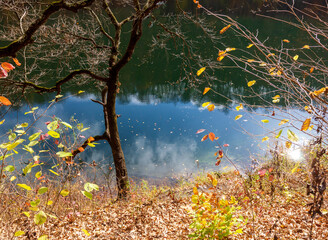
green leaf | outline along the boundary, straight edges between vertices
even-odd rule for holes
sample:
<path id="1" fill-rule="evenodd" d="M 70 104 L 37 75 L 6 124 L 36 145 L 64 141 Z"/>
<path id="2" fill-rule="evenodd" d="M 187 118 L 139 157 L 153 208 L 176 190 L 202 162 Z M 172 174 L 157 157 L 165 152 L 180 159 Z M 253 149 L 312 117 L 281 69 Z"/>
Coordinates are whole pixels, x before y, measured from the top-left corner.
<path id="1" fill-rule="evenodd" d="M 11 133 L 8 137 L 9 141 L 13 141 L 16 137 L 16 134 L 15 133 Z"/>
<path id="2" fill-rule="evenodd" d="M 52 130 L 48 131 L 48 133 L 51 137 L 56 138 L 60 138 L 60 134 Z"/>
<path id="3" fill-rule="evenodd" d="M 18 140 L 8 146 L 7 147 L 8 152 L 9 151 L 14 149 L 15 148 L 20 144 L 26 140 L 23 139 L 18 139 Z"/>
<path id="4" fill-rule="evenodd" d="M 40 203 L 40 199 L 36 199 L 35 201 L 30 201 L 31 208 L 32 207 L 37 207 Z"/>
<path id="5" fill-rule="evenodd" d="M 281 129 L 278 134 L 275 138 L 279 138 L 281 135 L 283 130 Z"/>
<path id="6" fill-rule="evenodd" d="M 38 194 L 42 195 L 43 194 L 47 192 L 48 191 L 48 187 L 40 187 L 38 190 Z"/>
<path id="7" fill-rule="evenodd" d="M 29 141 L 31 142 L 38 138 L 40 136 L 41 132 L 38 132 L 33 134 L 29 137 Z"/>
<path id="8" fill-rule="evenodd" d="M 32 154 L 33 152 L 34 154 L 34 150 L 30 147 L 28 145 L 24 145 L 23 151 L 24 150 Z"/>
<path id="9" fill-rule="evenodd" d="M 26 123 L 24 123 L 17 125 L 16 124 L 16 128 L 21 128 L 28 127 L 28 123 L 24 122 Z"/>
<path id="10" fill-rule="evenodd" d="M 79 131 L 83 132 L 87 130 L 91 128 L 89 127 L 85 128 L 84 128 Z"/>
<path id="11" fill-rule="evenodd" d="M 85 191 L 81 191 L 84 196 L 85 196 L 91 200 L 92 200 L 93 196 L 92 193 Z"/>
<path id="12" fill-rule="evenodd" d="M 92 192 L 94 190 L 99 191 L 99 186 L 95 184 L 91 183 L 87 182 L 89 183 L 85 183 L 84 188 L 87 192 Z"/>
<path id="13" fill-rule="evenodd" d="M 30 213 L 25 211 L 22 212 L 22 213 L 29 218 L 30 217 Z"/>
<path id="14" fill-rule="evenodd" d="M 63 97 L 63 95 L 56 95 L 55 98 L 59 98 Z"/>
<path id="15" fill-rule="evenodd" d="M 15 167 L 11 165 L 9 165 L 5 167 L 5 171 L 12 172 L 15 170 Z"/>
<path id="16" fill-rule="evenodd" d="M 60 175 L 56 172 L 50 169 L 49 170 L 49 171 L 58 176 Z"/>
<path id="17" fill-rule="evenodd" d="M 287 136 L 290 141 L 297 142 L 299 139 L 297 135 L 295 133 L 288 129 L 287 132 Z"/>
<path id="18" fill-rule="evenodd" d="M 19 136 L 22 135 L 26 134 L 27 133 L 23 130 L 15 130 L 16 134 L 17 132 Z"/>
<path id="19" fill-rule="evenodd" d="M 63 195 L 61 196 L 66 197 L 68 194 L 69 196 L 69 191 L 67 189 L 63 189 L 60 193 L 60 195 Z"/>
<path id="20" fill-rule="evenodd" d="M 38 144 L 40 142 L 36 141 L 32 141 L 26 146 L 32 147 Z"/>
<path id="21" fill-rule="evenodd" d="M 79 123 L 78 125 L 77 123 L 77 129 L 81 131 L 82 128 L 83 130 L 83 123 Z"/>
<path id="22" fill-rule="evenodd" d="M 34 217 L 34 223 L 38 225 L 41 225 L 45 223 L 47 218 L 46 214 L 42 211 L 39 211 Z"/>
<path id="23" fill-rule="evenodd" d="M 41 236 L 36 240 L 49 240 L 48 235 L 43 235 Z"/>
<path id="24" fill-rule="evenodd" d="M 73 156 L 74 155 L 70 152 L 66 152 L 60 151 L 56 153 L 56 155 L 62 158 Z"/>
<path id="25" fill-rule="evenodd" d="M 25 175 L 31 172 L 31 170 L 34 164 L 35 163 L 31 162 L 23 169 L 24 176 Z"/>
<path id="26" fill-rule="evenodd" d="M 17 237 L 20 236 L 24 235 L 26 233 L 24 231 L 18 230 L 20 231 L 16 231 L 14 235 L 15 236 Z"/>
<path id="27" fill-rule="evenodd" d="M 50 130 L 56 130 L 58 127 L 58 123 L 59 125 L 58 120 L 56 120 L 51 122 L 47 125 L 47 129 Z"/>
<path id="28" fill-rule="evenodd" d="M 33 189 L 29 186 L 25 184 L 18 184 L 16 185 L 22 188 L 27 190 L 28 191 L 29 191 Z"/>
<path id="29" fill-rule="evenodd" d="M 38 171 L 35 175 L 36 178 L 40 178 L 42 175 L 42 171 Z"/>
<path id="30" fill-rule="evenodd" d="M 60 123 L 67 127 L 71 129 L 72 129 L 72 127 L 69 123 L 63 122 Z"/>

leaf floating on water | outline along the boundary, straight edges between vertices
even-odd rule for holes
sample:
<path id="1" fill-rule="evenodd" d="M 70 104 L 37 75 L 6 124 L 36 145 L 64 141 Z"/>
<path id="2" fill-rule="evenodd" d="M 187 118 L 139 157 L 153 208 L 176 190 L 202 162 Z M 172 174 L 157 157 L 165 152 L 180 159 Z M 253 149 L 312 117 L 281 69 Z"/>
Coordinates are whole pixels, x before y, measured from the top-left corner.
<path id="1" fill-rule="evenodd" d="M 196 75 L 199 76 L 205 71 L 206 67 L 203 67 L 197 71 Z"/>
<path id="2" fill-rule="evenodd" d="M 283 119 L 278 125 L 280 126 L 290 121 L 287 119 Z"/>
<path id="3" fill-rule="evenodd" d="M 203 90 L 203 95 L 204 95 L 210 90 L 212 89 L 208 87 L 205 87 L 204 92 Z"/>
<path id="4" fill-rule="evenodd" d="M 200 129 L 195 133 L 198 134 L 204 132 L 206 129 Z"/>
<path id="5" fill-rule="evenodd" d="M 231 26 L 231 24 L 230 24 L 226 26 L 220 30 L 220 34 L 222 34 L 228 30 Z"/>
<path id="6" fill-rule="evenodd" d="M 299 57 L 299 55 L 295 55 L 293 58 L 294 61 L 297 61 Z"/>
<path id="7" fill-rule="evenodd" d="M 269 140 L 269 136 L 268 138 L 267 136 L 263 138 L 262 141 L 263 142 Z"/>
<path id="8" fill-rule="evenodd" d="M 215 137 L 215 134 L 212 132 L 211 131 L 208 135 L 210 140 L 213 141 L 214 141 Z"/>
<path id="9" fill-rule="evenodd" d="M 305 120 L 302 125 L 301 130 L 302 131 L 307 131 L 309 128 L 311 122 L 311 118 L 309 118 Z"/>
<path id="10" fill-rule="evenodd" d="M 215 108 L 216 107 L 212 104 L 207 107 L 208 109 L 208 111 L 213 111 Z"/>
<path id="11" fill-rule="evenodd" d="M 250 47 L 254 46 L 254 44 L 250 44 L 246 47 L 248 48 L 252 48 Z"/>
<path id="12" fill-rule="evenodd" d="M 238 115 L 235 117 L 235 121 L 236 120 L 240 119 L 243 115 Z"/>
<path id="13" fill-rule="evenodd" d="M 253 86 L 256 82 L 257 81 L 254 80 L 250 81 L 247 83 L 248 87 L 249 87 Z"/>

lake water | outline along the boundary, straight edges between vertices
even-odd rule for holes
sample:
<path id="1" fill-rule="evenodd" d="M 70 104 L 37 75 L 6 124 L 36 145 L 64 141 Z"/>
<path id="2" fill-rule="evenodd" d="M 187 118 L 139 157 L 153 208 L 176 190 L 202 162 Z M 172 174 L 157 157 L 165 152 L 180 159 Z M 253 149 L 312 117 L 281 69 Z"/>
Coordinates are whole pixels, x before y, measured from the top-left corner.
<path id="1" fill-rule="evenodd" d="M 224 148 L 226 155 L 241 169 L 245 169 L 251 165 L 253 159 L 259 159 L 257 154 L 263 154 L 268 142 L 262 143 L 261 139 L 270 131 L 277 128 L 279 120 L 272 120 L 268 123 L 261 123 L 261 119 L 266 119 L 265 114 L 271 115 L 271 109 L 252 109 L 257 114 L 248 114 L 249 108 L 237 112 L 235 108 L 240 102 L 239 94 L 250 95 L 245 79 L 250 80 L 248 76 L 233 68 L 214 70 L 208 70 L 201 76 L 203 83 L 193 86 L 186 81 L 179 81 L 183 76 L 182 61 L 169 54 L 167 49 L 156 46 L 151 55 L 147 54 L 152 37 L 152 29 L 146 29 L 133 59 L 121 73 L 120 78 L 122 83 L 121 91 L 118 96 L 117 113 L 122 116 L 118 118 L 119 130 L 130 176 L 162 176 L 180 172 L 190 173 L 202 168 L 223 169 L 232 165 L 223 157 L 220 167 L 215 166 L 216 158 L 214 154 L 217 150 L 216 143 L 209 140 L 202 142 L 201 138 L 207 133 L 195 134 L 198 129 L 206 129 L 219 137 L 219 145 L 230 144 Z M 72 116 L 91 129 L 82 133 L 86 137 L 102 133 L 104 129 L 103 113 L 100 104 L 93 103 L 90 99 L 100 99 L 94 86 L 90 84 L 86 87 L 72 87 L 66 88 L 63 94 L 65 98 L 57 103 L 47 111 L 46 115 L 37 121 L 30 133 L 36 132 L 40 129 L 47 132 L 45 122 L 51 120 L 51 116 L 55 115 L 68 123 Z M 268 43 L 279 46 L 281 39 L 287 38 L 296 45 L 303 45 L 307 43 L 295 29 L 267 19 L 251 16 L 245 16 L 237 19 L 253 30 L 258 30 L 262 39 L 269 37 Z M 199 48 L 195 52 L 203 57 L 211 59 L 215 62 L 218 50 L 227 47 L 245 48 L 247 41 L 234 36 L 229 32 L 215 43 L 208 43 L 203 37 L 201 31 L 191 25 L 186 27 L 189 38 L 193 38 L 199 42 Z M 39 107 L 36 113 L 42 113 L 48 106 L 54 95 L 41 95 L 29 95 L 29 104 L 25 103 L 10 110 L 5 117 L 6 121 L 1 127 L 1 135 L 18 123 L 26 122 L 30 123 L 34 120 L 31 114 L 24 115 L 32 107 Z M 112 157 L 107 143 L 101 142 L 94 148 L 89 148 L 79 155 L 83 161 L 90 162 L 95 161 L 100 163 L 106 170 L 112 163 Z M 216 107 L 211 113 L 200 105 L 207 101 L 214 103 Z M 227 96 L 230 100 L 211 91 L 203 96 L 202 92 L 207 85 L 220 94 Z M 270 91 L 269 87 L 259 84 L 256 88 L 260 91 Z M 222 24 L 212 19 L 212 23 L 218 31 L 222 28 Z M 260 104 L 259 99 L 249 98 L 247 104 Z M 244 116 L 237 121 L 233 120 L 238 113 Z M 83 94 L 69 96 L 76 93 L 80 90 L 85 90 Z M 222 66 L 230 63 L 222 61 Z M 298 115 L 303 113 L 294 110 Z M 195 66 L 193 74 L 198 70 Z M 5 110 L 1 109 L 2 115 Z"/>

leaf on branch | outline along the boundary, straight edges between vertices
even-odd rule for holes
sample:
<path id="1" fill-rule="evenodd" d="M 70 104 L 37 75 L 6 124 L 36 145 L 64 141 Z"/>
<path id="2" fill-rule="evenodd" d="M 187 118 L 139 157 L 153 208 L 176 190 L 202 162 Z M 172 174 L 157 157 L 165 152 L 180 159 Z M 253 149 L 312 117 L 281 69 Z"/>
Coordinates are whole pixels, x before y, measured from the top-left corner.
<path id="1" fill-rule="evenodd" d="M 12 105 L 12 104 L 6 97 L 2 96 L 0 96 L 0 106 L 3 105 L 7 105 L 5 106 Z"/>
<path id="2" fill-rule="evenodd" d="M 299 57 L 299 55 L 295 55 L 293 58 L 294 61 L 297 61 Z"/>
<path id="3" fill-rule="evenodd" d="M 291 42 L 287 39 L 283 39 L 283 42 L 288 43 L 289 43 Z"/>
<path id="4" fill-rule="evenodd" d="M 4 78 L 8 77 L 8 75 L 7 71 L 5 71 L 0 65 L 0 78 Z"/>
<path id="5" fill-rule="evenodd" d="M 313 92 L 313 93 L 315 96 L 319 96 L 320 95 L 326 91 L 326 88 L 324 87 L 320 89 Z"/>
<path id="6" fill-rule="evenodd" d="M 10 72 L 12 70 L 16 68 L 11 64 L 7 62 L 3 62 L 1 65 L 1 66 L 6 72 Z"/>
<path id="7" fill-rule="evenodd" d="M 215 137 L 215 134 L 212 132 L 211 131 L 208 135 L 210 140 L 213 141 L 214 141 Z"/>
<path id="8" fill-rule="evenodd" d="M 275 138 L 279 138 L 281 135 L 283 130 L 281 129 L 278 134 L 277 134 Z"/>
<path id="9" fill-rule="evenodd" d="M 243 115 L 238 115 L 235 117 L 235 121 L 236 120 L 240 119 Z"/>
<path id="10" fill-rule="evenodd" d="M 206 102 L 202 104 L 202 107 L 205 107 L 209 105 L 210 103 L 211 102 Z"/>
<path id="11" fill-rule="evenodd" d="M 220 56 L 216 59 L 219 61 L 222 61 L 224 57 L 225 57 L 229 54 L 224 54 Z"/>
<path id="12" fill-rule="evenodd" d="M 240 102 L 240 105 L 236 107 L 237 112 L 238 111 L 243 109 L 243 106 Z"/>
<path id="13" fill-rule="evenodd" d="M 202 142 L 208 139 L 208 137 L 210 136 L 206 135 L 201 139 Z"/>
<path id="14" fill-rule="evenodd" d="M 254 46 L 254 44 L 249 44 L 247 47 L 248 49 Z"/>
<path id="15" fill-rule="evenodd" d="M 277 95 L 271 98 L 275 100 L 280 98 L 280 95 Z"/>
<path id="16" fill-rule="evenodd" d="M 301 48 L 304 49 L 310 49 L 310 46 L 309 45 L 305 45 Z"/>
<path id="17" fill-rule="evenodd" d="M 17 66 L 21 66 L 21 64 L 17 58 L 13 58 L 13 60 Z"/>
<path id="18" fill-rule="evenodd" d="M 205 71 L 206 67 L 203 67 L 197 71 L 196 75 L 199 76 Z"/>
<path id="19" fill-rule="evenodd" d="M 253 86 L 256 82 L 257 81 L 254 80 L 250 81 L 247 83 L 248 87 L 249 87 Z"/>
<path id="20" fill-rule="evenodd" d="M 291 147 L 292 143 L 293 142 L 288 141 L 287 140 L 285 144 L 286 148 L 290 149 L 289 148 Z"/>
<path id="21" fill-rule="evenodd" d="M 198 134 L 204 132 L 206 129 L 200 129 L 195 133 Z"/>
<path id="22" fill-rule="evenodd" d="M 254 59 L 248 59 L 247 62 L 249 63 L 251 63 L 257 60 Z"/>
<path id="23" fill-rule="evenodd" d="M 312 73 L 314 71 L 314 67 L 311 67 L 309 72 Z"/>
<path id="24" fill-rule="evenodd" d="M 228 30 L 231 26 L 231 24 L 230 24 L 226 26 L 220 30 L 220 34 L 222 34 Z"/>
<path id="25" fill-rule="evenodd" d="M 235 48 L 228 48 L 230 47 L 226 48 L 225 52 L 226 50 L 226 52 L 235 51 L 237 49 Z"/>
<path id="26" fill-rule="evenodd" d="M 269 140 L 269 136 L 268 138 L 267 136 L 263 138 L 262 141 L 263 142 Z"/>
<path id="27" fill-rule="evenodd" d="M 293 142 L 297 142 L 299 139 L 297 135 L 295 133 L 288 129 L 287 132 L 287 136 L 289 140 Z"/>
<path id="28" fill-rule="evenodd" d="M 262 123 L 269 123 L 269 120 L 265 119 L 260 121 L 264 122 Z"/>
<path id="29" fill-rule="evenodd" d="M 280 126 L 290 121 L 288 119 L 284 119 L 282 120 L 281 121 L 278 125 Z"/>
<path id="30" fill-rule="evenodd" d="M 309 128 L 311 122 L 311 118 L 309 118 L 305 120 L 302 125 L 301 130 L 302 131 L 307 131 Z"/>
<path id="31" fill-rule="evenodd" d="M 204 92 L 203 90 L 203 95 L 204 95 L 210 90 L 212 89 L 208 87 L 205 87 Z"/>

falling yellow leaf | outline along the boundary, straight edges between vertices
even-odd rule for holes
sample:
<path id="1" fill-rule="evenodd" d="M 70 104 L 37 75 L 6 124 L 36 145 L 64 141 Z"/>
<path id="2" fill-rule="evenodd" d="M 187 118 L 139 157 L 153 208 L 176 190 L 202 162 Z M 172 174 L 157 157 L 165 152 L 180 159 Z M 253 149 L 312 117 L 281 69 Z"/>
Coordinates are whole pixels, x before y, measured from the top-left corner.
<path id="1" fill-rule="evenodd" d="M 283 42 L 289 43 L 291 42 L 287 39 L 284 39 Z"/>
<path id="2" fill-rule="evenodd" d="M 207 107 L 208 109 L 208 111 L 213 111 L 215 108 L 216 107 L 212 104 Z"/>
<path id="3" fill-rule="evenodd" d="M 210 103 L 211 102 L 206 102 L 202 104 L 202 107 L 205 107 L 209 105 Z"/>
<path id="4" fill-rule="evenodd" d="M 205 71 L 206 67 L 202 67 L 202 68 L 198 70 L 196 74 L 198 75 L 196 76 L 199 76 Z"/>
<path id="5" fill-rule="evenodd" d="M 279 99 L 280 97 L 280 95 L 275 95 L 277 96 L 272 97 L 272 99 Z"/>
<path id="6" fill-rule="evenodd" d="M 225 54 L 226 52 L 227 51 L 222 51 L 220 50 L 218 54 L 218 56 L 221 56 Z"/>
<path id="7" fill-rule="evenodd" d="M 226 26 L 220 30 L 220 34 L 222 34 L 226 31 L 231 27 L 231 24 L 230 24 Z"/>
<path id="8" fill-rule="evenodd" d="M 235 117 L 235 121 L 236 120 L 240 119 L 243 115 L 238 115 Z"/>
<path id="9" fill-rule="evenodd" d="M 291 147 L 292 143 L 293 142 L 287 141 L 286 141 L 285 145 L 287 146 L 285 147 L 289 149 Z"/>
<path id="10" fill-rule="evenodd" d="M 295 55 L 293 58 L 294 61 L 297 61 L 299 57 L 299 55 Z"/>
<path id="11" fill-rule="evenodd" d="M 250 47 L 254 46 L 254 44 L 250 44 L 246 47 L 248 48 L 252 48 Z"/>
<path id="12" fill-rule="evenodd" d="M 3 119 L 0 123 L 1 126 L 5 121 L 5 119 Z"/>
<path id="13" fill-rule="evenodd" d="M 276 68 L 277 67 L 273 67 L 269 69 L 269 73 L 272 73 Z"/>
<path id="14" fill-rule="evenodd" d="M 301 48 L 306 49 L 310 49 L 310 46 L 309 45 L 305 45 Z"/>
<path id="15" fill-rule="evenodd" d="M 269 140 L 269 136 L 268 138 L 267 136 L 263 138 L 262 141 L 263 142 Z"/>
<path id="16" fill-rule="evenodd" d="M 248 59 L 247 62 L 251 63 L 255 61 L 254 59 Z"/>
<path id="17" fill-rule="evenodd" d="M 270 121 L 266 119 L 263 120 L 260 120 L 264 123 L 268 123 Z"/>
<path id="18" fill-rule="evenodd" d="M 237 112 L 238 111 L 243 109 L 243 105 L 241 103 L 240 105 L 236 107 Z"/>
<path id="19" fill-rule="evenodd" d="M 311 122 L 311 118 L 309 118 L 305 120 L 302 125 L 301 130 L 302 131 L 307 131 L 309 128 Z"/>
<path id="20" fill-rule="evenodd" d="M 280 126 L 290 121 L 288 119 L 284 119 L 279 123 L 279 127 Z"/>
<path id="21" fill-rule="evenodd" d="M 310 125 L 308 130 L 311 131 L 313 129 L 314 125 Z"/>
<path id="22" fill-rule="evenodd" d="M 204 92 L 203 90 L 203 95 L 204 95 L 210 90 L 212 89 L 208 87 L 205 87 Z"/>
<path id="23" fill-rule="evenodd" d="M 257 81 L 254 80 L 250 81 L 247 83 L 248 87 L 249 87 L 253 86 L 256 82 Z"/>
<path id="24" fill-rule="evenodd" d="M 326 91 L 326 90 L 325 86 L 324 88 L 322 88 L 313 92 L 314 95 L 318 96 Z"/>
<path id="25" fill-rule="evenodd" d="M 236 48 L 226 48 L 226 50 L 224 51 L 228 52 L 236 50 Z"/>

